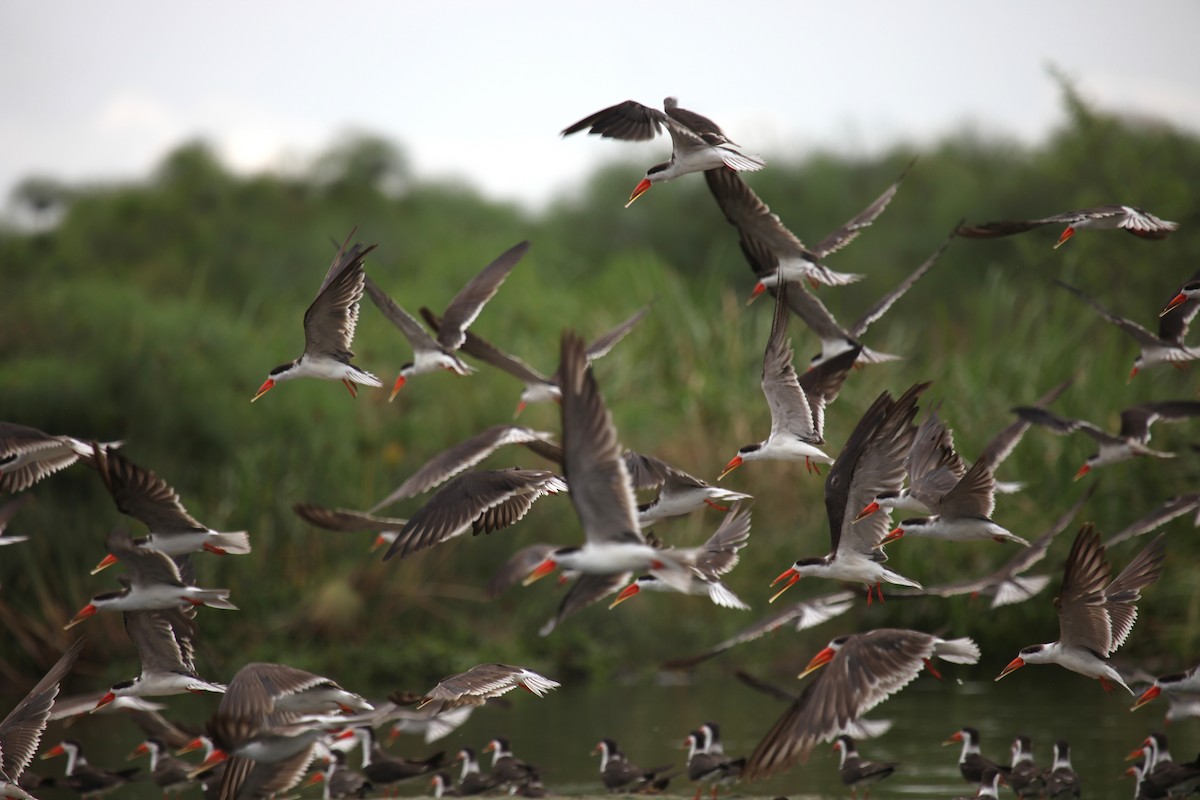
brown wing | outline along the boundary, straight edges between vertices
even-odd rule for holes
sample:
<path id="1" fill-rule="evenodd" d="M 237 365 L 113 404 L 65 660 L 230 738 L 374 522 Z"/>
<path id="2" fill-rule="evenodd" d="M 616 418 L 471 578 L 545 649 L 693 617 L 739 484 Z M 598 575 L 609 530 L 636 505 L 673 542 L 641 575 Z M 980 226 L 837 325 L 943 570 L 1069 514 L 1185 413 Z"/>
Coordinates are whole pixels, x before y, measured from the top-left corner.
<path id="1" fill-rule="evenodd" d="M 975 463 L 956 484 L 953 489 L 942 497 L 936 512 L 944 516 L 990 518 L 994 507 L 994 477 L 990 466 L 981 460 Z"/>
<path id="2" fill-rule="evenodd" d="M 861 345 L 856 344 L 849 349 L 809 369 L 799 377 L 798 382 L 810 407 L 816 429 L 823 436 L 825 408 L 836 400 L 851 370 L 863 349 Z"/>
<path id="3" fill-rule="evenodd" d="M 16 781 L 32 759 L 38 748 L 62 680 L 70 671 L 83 646 L 84 639 L 77 639 L 63 654 L 50 669 L 3 720 L 0 724 L 0 768 L 7 780 Z"/>
<path id="4" fill-rule="evenodd" d="M 761 386 L 769 407 L 771 418 L 771 436 L 788 434 L 814 444 L 823 444 L 822 430 L 817 427 L 817 421 L 814 417 L 814 408 L 824 407 L 822 402 L 809 399 L 801 385 L 795 369 L 791 343 L 786 334 L 788 315 L 787 303 L 788 285 L 782 282 L 777 288 L 775 311 L 764 355 Z"/>
<path id="5" fill-rule="evenodd" d="M 908 456 L 905 461 L 910 484 L 910 493 L 920 501 L 932 506 L 938 502 L 955 487 L 968 469 L 954 447 L 952 434 L 939 416 L 936 407 L 931 409 L 917 430 Z"/>
<path id="6" fill-rule="evenodd" d="M 978 460 L 986 463 L 994 469 L 1008 457 L 1020 441 L 1030 425 L 1030 421 L 1024 418 L 1020 418 L 999 432 L 987 445 Z M 1067 379 L 1052 389 L 1036 401 L 1033 407 L 1042 408 L 1054 402 L 1074 381 L 1074 376 Z"/>
<path id="7" fill-rule="evenodd" d="M 153 533 L 178 533 L 208 530 L 186 511 L 174 489 L 152 471 L 142 468 L 113 450 L 94 445 L 94 462 L 118 510 L 144 524 Z"/>
<path id="8" fill-rule="evenodd" d="M 470 356 L 510 374 L 526 384 L 549 383 L 549 379 L 520 359 L 501 350 L 471 331 L 463 331 L 463 342 L 458 349 Z M 434 332 L 440 332 L 443 320 L 426 307 L 422 307 L 418 312 Z"/>
<path id="9" fill-rule="evenodd" d="M 408 520 L 396 518 L 380 517 L 356 511 L 339 509 L 330 509 L 312 504 L 298 503 L 293 506 L 294 513 L 311 524 L 327 530 L 343 532 L 374 531 L 379 532 L 400 530 L 407 524 Z"/>
<path id="10" fill-rule="evenodd" d="M 545 623 L 539 631 L 539 636 L 546 636 L 570 616 L 616 592 L 633 579 L 632 572 L 622 572 L 609 574 L 581 574 L 571 585 L 564 596 L 554 617 Z"/>
<path id="11" fill-rule="evenodd" d="M 693 566 L 704 578 L 716 578 L 729 572 L 739 561 L 738 551 L 746 546 L 751 526 L 751 514 L 749 510 L 743 511 L 736 505 L 722 520 L 716 531 L 700 548 Z"/>
<path id="12" fill-rule="evenodd" d="M 666 124 L 667 120 L 665 113 L 657 109 L 651 108 L 631 100 L 627 100 L 594 113 L 565 128 L 560 135 L 565 136 L 587 129 L 588 133 L 626 141 L 644 141 L 652 139 L 661 131 L 661 125 Z"/>
<path id="13" fill-rule="evenodd" d="M 808 687 L 766 734 L 749 757 L 743 772 L 743 779 L 754 780 L 766 778 L 805 759 L 817 743 L 832 740 L 853 722 L 913 680 L 933 653 L 934 637 L 915 631 L 896 629 L 880 629 L 850 637 Z"/>
<path id="14" fill-rule="evenodd" d="M 345 362 L 353 358 L 351 347 L 359 314 L 359 303 L 363 294 L 364 282 L 363 260 L 377 245 L 364 245 L 357 243 L 346 249 L 355 231 L 351 231 L 335 257 L 316 297 L 304 315 L 305 352 L 315 355 L 320 354 Z"/>
<path id="15" fill-rule="evenodd" d="M 834 230 L 812 248 L 813 252 L 820 258 L 824 258 L 836 252 L 851 242 L 883 212 L 890 203 L 910 169 L 916 161 L 915 156 L 904 169 L 895 181 L 878 197 L 862 211 L 842 226 Z"/>
<path id="16" fill-rule="evenodd" d="M 23 491 L 44 478 L 74 463 L 80 456 L 72 445 L 69 437 L 52 436 L 34 428 L 13 423 L 0 422 L 0 491 L 14 493 Z M 36 460 L 10 471 L 5 469 L 7 463 L 15 460 L 18 456 L 36 454 Z"/>
<path id="17" fill-rule="evenodd" d="M 1114 652 L 1125 642 L 1137 618 L 1136 602 L 1140 599 L 1140 590 L 1157 581 L 1161 574 L 1165 555 L 1165 534 L 1159 534 L 1128 564 L 1106 589 L 1104 607 L 1110 619 L 1111 640 L 1108 654 Z"/>
<path id="18" fill-rule="evenodd" d="M 1082 527 L 1075 539 L 1065 565 L 1063 581 L 1059 597 L 1054 600 L 1059 617 L 1060 629 L 1059 641 L 1064 645 L 1083 647 L 1103 656 L 1110 651 L 1112 632 L 1109 617 L 1104 608 L 1104 591 L 1110 579 L 1111 569 L 1094 525 L 1088 523 Z"/>
<path id="19" fill-rule="evenodd" d="M 243 731 L 239 736 L 246 738 L 267 724 L 284 724 L 295 720 L 295 715 L 275 713 L 275 704 L 281 697 L 299 692 L 328 682 L 327 678 L 283 664 L 258 662 L 244 665 L 234 676 L 220 702 L 217 715 L 229 725 L 244 728 L 249 726 L 250 734 Z"/>
<path id="20" fill-rule="evenodd" d="M 182 671 L 195 674 L 193 644 L 197 631 L 195 622 L 178 609 L 124 611 L 124 622 L 127 633 L 136 650 L 143 671 L 176 672 Z"/>
<path id="21" fill-rule="evenodd" d="M 476 318 L 484 306 L 496 293 L 511 271 L 529 249 L 531 243 L 523 241 L 504 252 L 467 283 L 450 302 L 442 318 L 438 333 L 438 342 L 450 350 L 457 350 L 463 343 L 464 333 Z"/>

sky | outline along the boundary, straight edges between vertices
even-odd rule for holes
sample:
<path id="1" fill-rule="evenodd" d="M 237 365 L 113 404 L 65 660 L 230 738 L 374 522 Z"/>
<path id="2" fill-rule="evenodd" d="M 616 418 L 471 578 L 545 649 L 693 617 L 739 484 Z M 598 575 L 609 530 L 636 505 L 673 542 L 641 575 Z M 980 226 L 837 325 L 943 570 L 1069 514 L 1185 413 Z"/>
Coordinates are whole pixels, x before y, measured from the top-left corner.
<path id="1" fill-rule="evenodd" d="M 900 141 L 918 148 L 962 127 L 1033 143 L 1063 121 L 1059 91 L 1047 71 L 1051 63 L 1069 77 L 1086 100 L 1105 110 L 1148 115 L 1200 132 L 1200 1 L 1168 0 L 1135 5 L 1109 0 L 1006 0 L 1002 3 L 827 0 L 823 2 L 570 2 L 543 0 L 413 2 L 281 0 L 176 3 L 159 0 L 8 0 L 0 5 L 0 205 L 18 181 L 33 175 L 71 182 L 139 179 L 181 142 L 203 137 L 235 171 L 298 171 L 349 131 L 380 135 L 401 145 L 418 177 L 461 179 L 490 196 L 535 208 L 578 185 L 592 166 L 616 158 L 644 158 L 646 166 L 667 159 L 668 139 L 636 145 L 580 135 L 560 139 L 558 131 L 596 110 L 630 98 L 655 107 L 671 94 L 686 108 L 710 117 L 749 152 L 795 160 L 817 147 L 868 156 Z"/>

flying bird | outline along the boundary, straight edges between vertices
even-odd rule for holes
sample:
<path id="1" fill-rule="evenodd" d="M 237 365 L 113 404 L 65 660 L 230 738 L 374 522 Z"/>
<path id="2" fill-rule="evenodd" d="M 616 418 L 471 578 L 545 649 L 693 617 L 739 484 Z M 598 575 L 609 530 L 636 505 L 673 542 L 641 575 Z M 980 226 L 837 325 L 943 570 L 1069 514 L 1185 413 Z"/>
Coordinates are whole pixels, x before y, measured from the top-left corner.
<path id="1" fill-rule="evenodd" d="M 353 397 L 357 395 L 356 384 L 378 387 L 382 385 L 377 377 L 351 364 L 353 353 L 350 348 L 354 337 L 365 278 L 362 261 L 377 245 L 348 244 L 356 231 L 352 230 L 337 252 L 314 301 L 304 314 L 305 347 L 303 354 L 293 361 L 273 368 L 250 402 L 258 399 L 280 382 L 301 377 L 310 377 L 342 381 Z"/>
<path id="2" fill-rule="evenodd" d="M 416 319 L 387 295 L 369 276 L 365 281 L 366 292 L 385 317 L 397 327 L 408 341 L 413 350 L 413 361 L 402 365 L 388 400 L 393 400 L 409 377 L 442 369 L 461 375 L 466 375 L 474 371 L 458 357 L 457 352 L 464 342 L 466 330 L 476 319 L 485 305 L 497 292 L 512 270 L 528 250 L 531 243 L 524 241 L 506 250 L 466 284 L 453 298 L 442 316 L 436 339 L 428 334 Z"/>
<path id="3" fill-rule="evenodd" d="M 1161 574 L 1165 553 L 1165 534 L 1161 534 L 1136 555 L 1116 578 L 1110 580 L 1111 570 L 1097 530 L 1089 523 L 1079 531 L 1066 562 L 1060 594 L 1054 604 L 1059 618 L 1060 632 L 1059 641 L 1026 647 L 996 676 L 997 681 L 1026 664 L 1056 663 L 1067 669 L 1098 680 L 1107 692 L 1116 684 L 1133 693 L 1120 674 L 1107 660 L 1127 639 L 1137 618 L 1136 602 L 1140 599 L 1140 591 L 1156 581 Z"/>
<path id="4" fill-rule="evenodd" d="M 589 133 L 625 141 L 647 141 L 656 137 L 665 127 L 672 141 L 672 155 L 668 161 L 651 166 L 631 194 L 626 206 L 630 205 L 656 183 L 664 182 L 684 174 L 722 168 L 734 171 L 758 171 L 766 164 L 760 157 L 744 154 L 711 119 L 679 107 L 675 97 L 667 97 L 662 111 L 629 100 L 601 110 L 565 128 L 560 135 L 565 136 L 587 129 Z"/>
<path id="5" fill-rule="evenodd" d="M 87 460 L 92 457 L 93 449 L 92 444 L 69 436 L 51 435 L 30 427 L 13 423 L 0 422 L 0 492 L 16 493 L 23 491 L 48 476 L 73 464 L 81 458 Z M 105 443 L 105 448 L 117 448 L 123 444 L 119 441 Z"/>
<path id="6" fill-rule="evenodd" d="M 1140 238 L 1153 240 L 1164 239 L 1178 227 L 1178 223 L 1163 220 L 1137 207 L 1117 204 L 1110 204 L 1096 207 L 1070 211 L 1039 219 L 1015 220 L 1005 220 L 958 227 L 958 235 L 967 238 L 993 238 L 1022 233 L 1049 224 L 1066 224 L 1065 228 L 1054 246 L 1056 250 L 1073 236 L 1078 229 L 1122 229 Z"/>
<path id="7" fill-rule="evenodd" d="M 524 667 L 491 663 L 478 665 L 465 672 L 444 678 L 419 700 L 418 710 L 432 703 L 438 703 L 436 714 L 466 705 L 483 705 L 488 700 L 502 695 L 519 687 L 541 698 L 549 691 L 558 688 L 561 684 Z"/>

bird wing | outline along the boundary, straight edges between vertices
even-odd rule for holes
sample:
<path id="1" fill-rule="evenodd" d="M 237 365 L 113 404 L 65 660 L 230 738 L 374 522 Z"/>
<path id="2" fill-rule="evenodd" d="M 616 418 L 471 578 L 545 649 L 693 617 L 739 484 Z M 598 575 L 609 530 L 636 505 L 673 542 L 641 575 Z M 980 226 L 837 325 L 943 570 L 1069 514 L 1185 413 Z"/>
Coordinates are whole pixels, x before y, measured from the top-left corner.
<path id="1" fill-rule="evenodd" d="M 716 146 L 735 143 L 728 139 L 716 123 L 702 115 L 679 107 L 676 97 L 666 97 L 664 101 L 666 123 L 674 141 L 678 135 L 690 142 L 700 140 L 707 145 Z"/>
<path id="2" fill-rule="evenodd" d="M 1099 443 L 1115 443 L 1120 441 L 1119 437 L 1115 437 L 1099 428 L 1092 423 L 1084 420 L 1067 418 L 1040 407 L 1016 407 L 1011 410 L 1026 421 L 1046 428 L 1059 435 L 1065 435 L 1081 430 Z"/>
<path id="3" fill-rule="evenodd" d="M 0 723 L 0 769 L 8 781 L 16 782 L 37 751 L 62 680 L 71 669 L 84 644 L 82 638 L 73 642 L 51 668 Z"/>
<path id="4" fill-rule="evenodd" d="M 986 463 L 994 469 L 1008 457 L 1020 441 L 1031 423 L 1029 419 L 1020 416 L 1018 420 L 1005 427 L 988 443 L 978 460 Z M 1049 391 L 1034 403 L 1034 408 L 1042 408 L 1054 402 L 1074 381 L 1074 376 L 1067 379 Z"/>
<path id="5" fill-rule="evenodd" d="M 607 355 L 612 349 L 618 343 L 642 321 L 649 312 L 650 306 L 644 306 L 623 322 L 595 339 L 588 346 L 586 352 L 588 363 L 592 362 Z"/>
<path id="6" fill-rule="evenodd" d="M 293 506 L 294 513 L 314 526 L 333 531 L 344 532 L 372 531 L 377 532 L 399 531 L 408 523 L 407 519 L 381 517 L 366 513 L 342 509 L 331 509 L 307 503 L 298 503 Z"/>
<path id="7" fill-rule="evenodd" d="M 94 462 L 118 510 L 122 513 L 135 518 L 154 533 L 180 533 L 208 530 L 205 526 L 192 517 L 182 504 L 176 491 L 164 480 L 151 471 L 141 467 L 114 451 L 95 445 Z"/>
<path id="8" fill-rule="evenodd" d="M 1105 590 L 1104 608 L 1110 620 L 1111 640 L 1108 655 L 1121 647 L 1130 633 L 1137 617 L 1136 603 L 1140 598 L 1140 590 L 1157 581 L 1161 574 L 1165 557 L 1165 534 L 1160 534 L 1139 552 Z"/>
<path id="9" fill-rule="evenodd" d="M 591 369 L 587 365 L 583 341 L 576 334 L 564 333 L 561 348 L 561 372 L 563 376 L 561 412 L 565 478 L 570 487 L 570 496 L 589 542 L 644 542 L 637 519 L 636 501 L 610 412 L 606 408 Z"/>
<path id="10" fill-rule="evenodd" d="M 438 345 L 435 341 L 413 316 L 400 306 L 379 287 L 370 277 L 366 275 L 364 284 L 366 293 L 385 317 L 395 325 L 409 342 L 414 351 L 423 350 L 438 350 Z"/>
<path id="11" fill-rule="evenodd" d="M 806 758 L 816 744 L 834 739 L 850 724 L 909 683 L 917 676 L 933 652 L 934 637 L 915 631 L 896 629 L 879 629 L 851 637 L 839 650 L 834 657 L 766 734 L 749 757 L 742 776 L 751 781 L 766 778 Z"/>
<path id="12" fill-rule="evenodd" d="M 823 440 L 825 408 L 836 400 L 849 374 L 863 349 L 861 345 L 856 344 L 849 349 L 810 368 L 797 379 L 810 409 L 818 436 Z"/>
<path id="13" fill-rule="evenodd" d="M 478 434 L 441 452 L 428 461 L 386 497 L 372 507 L 371 512 L 430 490 L 456 475 L 474 466 L 501 447 L 511 444 L 520 444 L 536 440 L 551 441 L 554 434 L 534 430 L 521 426 L 502 424 L 490 427 Z"/>
<path id="14" fill-rule="evenodd" d="M 364 245 L 357 243 L 346 249 L 355 231 L 351 231 L 335 257 L 316 297 L 304 314 L 305 353 L 328 355 L 342 361 L 349 361 L 353 354 L 350 348 L 355 334 L 365 277 L 362 260 L 378 245 Z"/>
<path id="15" fill-rule="evenodd" d="M 627 449 L 623 454 L 625 465 L 633 488 L 637 490 L 658 488 L 665 484 L 677 470 L 662 460 Z"/>
<path id="16" fill-rule="evenodd" d="M 1137 341 L 1141 347 L 1152 347 L 1161 346 L 1162 343 L 1156 335 L 1136 322 L 1116 315 L 1102 306 L 1089 295 L 1080 290 L 1061 281 L 1055 279 L 1054 283 L 1079 297 L 1094 308 L 1104 319 L 1120 328 Z"/>
<path id="17" fill-rule="evenodd" d="M 641 104 L 631 100 L 627 100 L 594 113 L 565 128 L 560 135 L 565 136 L 587 129 L 589 134 L 626 141 L 644 141 L 652 139 L 662 130 L 661 126 L 669 121 L 664 112 Z"/>
<path id="18" fill-rule="evenodd" d="M 878 197 L 862 211 L 846 223 L 829 234 L 811 249 L 820 258 L 824 258 L 836 252 L 850 243 L 886 209 L 897 192 L 904 179 L 916 160 L 915 156 L 904 169 L 895 181 Z"/>
<path id="19" fill-rule="evenodd" d="M 546 636 L 570 616 L 616 592 L 631 581 L 634 576 L 630 571 L 610 574 L 581 574 L 571 585 L 564 596 L 554 617 L 547 621 L 539 631 L 539 636 Z"/>
<path id="20" fill-rule="evenodd" d="M 527 384 L 540 384 L 551 383 L 549 379 L 520 359 L 501 350 L 467 329 L 463 334 L 463 341 L 459 348 L 464 353 L 511 375 Z M 433 331 L 440 332 L 443 320 L 426 307 L 421 307 L 420 314 Z"/>
<path id="21" fill-rule="evenodd" d="M 743 643 L 755 640 L 788 624 L 794 624 L 797 631 L 813 627 L 846 612 L 853 606 L 854 594 L 848 591 L 841 591 L 797 603 L 746 628 L 734 636 L 695 656 L 668 660 L 662 664 L 665 669 L 687 669 Z"/>
<path id="22" fill-rule="evenodd" d="M 1077 535 L 1067 559 L 1059 597 L 1054 602 L 1059 616 L 1061 645 L 1087 648 L 1103 657 L 1112 651 L 1112 627 L 1110 617 L 1104 608 L 1105 590 L 1111 575 L 1111 569 L 1094 525 L 1089 523 L 1083 526 Z"/>
<path id="23" fill-rule="evenodd" d="M 708 540 L 699 548 L 693 566 L 704 578 L 715 578 L 725 574 L 734 568 L 738 562 L 738 551 L 746 545 L 749 536 L 751 524 L 751 515 L 749 509 L 743 511 L 735 507 L 723 518 L 721 523 Z"/>
<path id="24" fill-rule="evenodd" d="M 560 684 L 526 668 L 493 663 L 478 665 L 463 673 L 444 678 L 422 698 L 421 706 L 437 700 L 441 702 L 443 711 L 461 705 L 481 705 L 488 699 L 499 696 L 521 685 L 539 697 Z"/>
<path id="25" fill-rule="evenodd" d="M 891 291 L 881 298 L 850 326 L 847 333 L 856 338 L 862 336 L 866 331 L 868 327 L 880 318 L 935 264 L 942 254 L 950 245 L 956 236 L 952 232 L 941 245 L 923 262 Z"/>
<path id="26" fill-rule="evenodd" d="M 994 508 L 994 477 L 991 469 L 985 462 L 977 461 L 955 485 L 953 489 L 942 497 L 937 512 L 943 516 L 958 517 L 973 517 L 990 518 Z"/>
<path id="27" fill-rule="evenodd" d="M 456 350 L 463 344 L 465 331 L 477 317 L 486 303 L 495 295 L 511 271 L 529 249 L 531 243 L 523 241 L 504 252 L 469 281 L 453 298 L 442 317 L 442 323 L 438 330 L 438 342 L 450 351 Z"/>
<path id="28" fill-rule="evenodd" d="M 1118 436 L 1124 439 L 1131 439 L 1144 445 L 1150 440 L 1150 426 L 1156 421 L 1161 420 L 1170 422 L 1183 420 L 1200 415 L 1200 401 L 1177 400 L 1150 402 L 1131 407 L 1120 412 L 1121 424 Z"/>
<path id="29" fill-rule="evenodd" d="M 909 478 L 910 494 L 931 508 L 954 488 L 968 469 L 954 447 L 953 436 L 934 408 L 930 410 L 916 432 L 913 443 L 905 462 L 905 468 Z"/>
<path id="30" fill-rule="evenodd" d="M 290 724 L 298 718 L 296 714 L 276 712 L 275 705 L 280 699 L 331 682 L 326 678 L 285 664 L 256 662 L 241 667 L 230 682 L 218 708 L 218 716 L 224 720 L 241 721 L 252 730 L 256 731 L 268 726 Z"/>
<path id="31" fill-rule="evenodd" d="M 1153 511 L 1127 526 L 1104 541 L 1105 548 L 1152 531 L 1181 515 L 1186 514 L 1200 507 L 1200 492 L 1172 497 Z"/>
<path id="32" fill-rule="evenodd" d="M 777 287 L 776 308 L 764 356 L 761 386 L 771 414 L 771 436 L 788 434 L 816 444 L 823 442 L 821 431 L 816 428 L 812 406 L 800 384 L 793 362 L 793 353 L 790 341 L 786 338 L 788 286 L 785 282 Z"/>
<path id="33" fill-rule="evenodd" d="M 781 258 L 802 258 L 816 264 L 819 257 L 807 249 L 799 238 L 791 232 L 735 171 L 723 168 L 705 171 L 706 181 L 713 197 L 729 223 L 739 231 L 744 252 L 748 246 L 751 252 L 745 253 L 758 274 L 774 272 Z"/>
<path id="34" fill-rule="evenodd" d="M 113 529 L 106 538 L 106 549 L 126 566 L 131 583 L 142 585 L 152 585 L 161 584 L 175 586 L 185 585 L 180 565 L 164 553 L 147 548 L 137 547 L 127 532 L 121 529 Z"/>
<path id="35" fill-rule="evenodd" d="M 73 464 L 80 456 L 78 450 L 72 446 L 70 437 L 53 436 L 33 428 L 13 423 L 0 422 L 0 491 L 12 493 L 23 491 L 45 477 Z M 18 456 L 37 453 L 37 459 L 12 470 L 5 470 L 6 464 L 16 460 Z"/>
<path id="36" fill-rule="evenodd" d="M 551 472 L 531 470 L 507 469 L 508 470 L 471 472 L 459 476 L 441 488 L 411 517 L 385 555 L 384 561 L 398 555 L 403 558 L 466 532 L 483 515 L 518 495 L 531 493 L 535 499 L 545 493 L 566 490 L 560 478 Z M 502 517 L 491 520 L 494 525 L 502 521 Z M 521 518 L 521 512 L 512 522 Z"/>
<path id="37" fill-rule="evenodd" d="M 183 672 L 195 674 L 193 644 L 197 631 L 194 621 L 177 608 L 160 610 L 124 611 L 125 629 L 137 652 L 143 673 L 154 672 Z"/>

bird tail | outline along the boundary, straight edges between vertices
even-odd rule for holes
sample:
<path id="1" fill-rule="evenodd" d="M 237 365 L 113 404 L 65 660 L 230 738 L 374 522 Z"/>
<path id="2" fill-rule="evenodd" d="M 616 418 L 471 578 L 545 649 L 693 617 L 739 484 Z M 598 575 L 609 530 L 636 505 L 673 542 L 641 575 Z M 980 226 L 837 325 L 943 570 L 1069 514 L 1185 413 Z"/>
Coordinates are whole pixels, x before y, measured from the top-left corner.
<path id="1" fill-rule="evenodd" d="M 351 371 L 349 379 L 355 383 L 375 387 L 382 387 L 380 379 L 368 372 L 359 369 L 351 365 Z"/>
<path id="2" fill-rule="evenodd" d="M 948 662 L 962 664 L 973 664 L 977 663 L 981 655 L 980 647 L 971 639 L 966 637 L 952 640 L 940 640 L 935 643 L 934 655 Z"/>
<path id="3" fill-rule="evenodd" d="M 751 607 L 743 601 L 737 596 L 726 586 L 718 580 L 708 584 L 708 594 L 711 601 L 715 604 L 722 607 L 743 610 L 747 610 Z"/>
<path id="4" fill-rule="evenodd" d="M 720 148 L 725 166 L 732 170 L 739 171 L 757 171 L 766 166 L 766 163 L 761 157 L 742 153 L 731 148 L 724 147 Z"/>
<path id="5" fill-rule="evenodd" d="M 247 531 L 238 532 L 226 532 L 218 533 L 209 540 L 208 544 L 223 551 L 228 554 L 246 554 L 252 552 Z"/>
<path id="6" fill-rule="evenodd" d="M 883 579 L 891 584 L 905 586 L 917 589 L 921 589 L 925 588 L 921 584 L 898 573 L 888 568 L 884 568 L 883 573 Z"/>
<path id="7" fill-rule="evenodd" d="M 208 607 L 229 610 L 239 610 L 238 607 L 228 600 L 230 589 L 204 589 L 194 591 L 192 595 L 194 602 L 204 605 Z"/>

